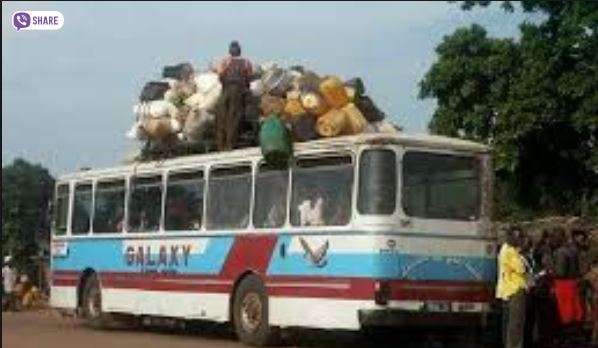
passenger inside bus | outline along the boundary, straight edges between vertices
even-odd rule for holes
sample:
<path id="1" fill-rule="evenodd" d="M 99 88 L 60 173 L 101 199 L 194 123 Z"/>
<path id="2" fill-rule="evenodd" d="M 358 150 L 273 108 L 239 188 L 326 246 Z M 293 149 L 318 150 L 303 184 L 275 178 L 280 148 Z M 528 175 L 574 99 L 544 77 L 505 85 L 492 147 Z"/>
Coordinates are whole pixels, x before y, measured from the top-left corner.
<path id="1" fill-rule="evenodd" d="M 300 226 L 317 226 L 324 225 L 323 212 L 324 201 L 323 194 L 316 189 L 312 187 L 307 187 L 304 192 L 305 192 L 305 198 L 302 202 L 297 208 L 299 213 L 300 219 Z"/>
<path id="2" fill-rule="evenodd" d="M 274 202 L 271 207 L 269 212 L 265 223 L 265 227 L 270 228 L 279 227 L 284 224 L 285 214 L 285 206 L 284 201 L 279 194 L 276 198 L 280 202 Z"/>
<path id="3" fill-rule="evenodd" d="M 286 181 L 282 179 L 275 181 L 273 187 L 270 191 L 271 196 L 270 202 L 271 206 L 268 213 L 264 227 L 270 228 L 279 227 L 283 225 L 285 220 L 286 210 L 286 195 L 281 193 L 286 192 Z"/>
<path id="4" fill-rule="evenodd" d="M 192 229 L 194 224 L 190 218 L 190 213 L 191 209 L 188 209 L 187 203 L 187 198 L 183 196 L 177 196 L 175 197 L 171 197 L 167 204 L 168 210 L 168 214 L 166 224 L 167 224 L 166 229 L 171 230 L 183 230 Z"/>
<path id="5" fill-rule="evenodd" d="M 124 224 L 124 210 L 123 208 L 119 208 L 115 213 L 114 218 L 110 220 L 109 225 L 108 231 L 110 231 L 119 232 L 123 230 Z"/>
<path id="6" fill-rule="evenodd" d="M 343 226 L 348 224 L 350 220 L 351 208 L 350 204 L 351 202 L 350 196 L 343 192 L 342 192 L 336 196 L 335 199 L 331 199 L 331 204 L 327 207 L 332 209 L 332 214 L 325 214 L 325 220 L 327 225 L 338 226 Z"/>

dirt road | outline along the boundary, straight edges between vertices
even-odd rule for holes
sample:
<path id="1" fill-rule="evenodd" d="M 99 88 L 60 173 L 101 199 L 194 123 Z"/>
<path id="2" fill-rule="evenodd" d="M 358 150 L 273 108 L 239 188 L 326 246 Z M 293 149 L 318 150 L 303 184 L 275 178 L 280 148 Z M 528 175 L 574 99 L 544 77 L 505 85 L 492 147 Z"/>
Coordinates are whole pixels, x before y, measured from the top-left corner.
<path id="1" fill-rule="evenodd" d="M 194 325 L 190 328 L 174 330 L 165 327 L 155 328 L 123 327 L 107 330 L 90 329 L 70 318 L 62 317 L 55 312 L 46 310 L 33 312 L 2 313 L 2 348 L 9 348 L 131 348 L 135 347 L 146 348 L 239 348 L 247 348 L 238 342 L 228 327 L 218 326 L 208 324 Z M 320 332 L 312 330 L 299 330 L 295 332 L 286 332 L 284 347 L 345 348 L 389 347 L 394 346 L 425 348 L 447 347 L 472 348 L 481 348 L 461 342 L 457 345 L 439 345 L 434 340 L 424 343 L 420 340 L 406 344 L 398 344 L 395 334 L 374 343 L 369 339 L 354 333 L 340 332 Z"/>
<path id="2" fill-rule="evenodd" d="M 147 348 L 199 348 L 203 347 L 226 348 L 238 348 L 243 346 L 237 342 L 229 335 L 212 331 L 204 335 L 189 332 L 190 330 L 166 333 L 166 330 L 125 328 L 106 330 L 97 330 L 88 328 L 76 322 L 71 318 L 64 318 L 53 312 L 43 311 L 45 312 L 36 312 L 2 313 L 2 348 L 90 348 L 94 347 L 111 348 L 130 348 L 134 347 Z"/>

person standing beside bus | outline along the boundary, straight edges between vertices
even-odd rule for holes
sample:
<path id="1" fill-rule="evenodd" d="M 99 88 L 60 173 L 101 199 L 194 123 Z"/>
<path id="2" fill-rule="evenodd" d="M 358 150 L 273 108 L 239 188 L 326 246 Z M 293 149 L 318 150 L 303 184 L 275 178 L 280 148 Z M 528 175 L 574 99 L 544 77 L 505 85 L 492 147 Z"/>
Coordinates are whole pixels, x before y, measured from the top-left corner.
<path id="1" fill-rule="evenodd" d="M 498 258 L 498 279 L 496 291 L 496 297 L 503 301 L 503 339 L 505 348 L 522 348 L 524 343 L 524 333 L 526 310 L 526 300 L 529 274 L 522 256 L 521 251 L 523 236 L 522 232 L 518 229 L 511 228 L 506 231 L 506 236 L 505 241 L 501 247 Z"/>
<path id="2" fill-rule="evenodd" d="M 534 261 L 538 270 L 534 289 L 530 290 L 530 295 L 536 303 L 534 313 L 536 321 L 534 326 L 537 336 L 535 343 L 542 347 L 551 346 L 558 328 L 558 314 L 555 300 L 552 293 L 554 268 L 554 245 L 559 246 L 558 236 L 552 233 L 552 229 L 548 228 L 543 231 L 542 236 L 534 248 Z"/>
<path id="3" fill-rule="evenodd" d="M 12 266 L 12 256 L 6 256 L 4 260 L 4 265 L 2 269 L 3 287 L 4 292 L 3 294 L 6 298 L 6 308 L 9 310 L 16 310 L 15 296 L 14 292 L 17 280 L 17 274 L 16 270 Z"/>
<path id="4" fill-rule="evenodd" d="M 581 279 L 580 259 L 581 239 L 575 231 L 569 237 L 568 241 L 561 244 L 559 248 L 555 251 L 555 272 L 554 291 L 557 303 L 561 327 L 562 339 L 567 339 L 567 337 L 580 333 L 583 319 L 583 307 L 578 284 Z"/>
<path id="5" fill-rule="evenodd" d="M 236 41 L 232 41 L 229 47 L 229 52 L 230 56 L 222 60 L 215 69 L 220 78 L 222 85 L 222 94 L 220 99 L 216 117 L 217 146 L 219 151 L 230 150 L 234 149 L 237 144 L 241 124 L 246 115 L 245 108 L 246 101 L 249 91 L 249 85 L 252 74 L 252 65 L 250 61 L 241 57 L 241 45 Z"/>
<path id="6" fill-rule="evenodd" d="M 592 297 L 591 316 L 590 320 L 592 323 L 592 344 L 598 344 L 598 259 L 594 259 L 593 264 L 590 269 L 588 273 L 583 278 L 590 284 L 592 291 Z"/>

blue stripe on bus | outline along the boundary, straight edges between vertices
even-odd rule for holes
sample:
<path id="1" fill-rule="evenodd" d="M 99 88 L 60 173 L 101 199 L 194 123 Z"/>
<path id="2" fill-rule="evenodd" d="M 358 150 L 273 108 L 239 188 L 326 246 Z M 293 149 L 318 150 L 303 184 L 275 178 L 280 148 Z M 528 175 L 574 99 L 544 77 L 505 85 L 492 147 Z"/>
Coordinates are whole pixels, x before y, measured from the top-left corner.
<path id="1" fill-rule="evenodd" d="M 287 249 L 291 242 L 292 236 L 281 236 L 277 244 L 268 269 L 268 275 L 285 276 L 329 276 L 389 278 L 415 280 L 471 280 L 494 281 L 495 277 L 495 262 L 492 258 L 474 257 L 431 257 L 420 255 L 413 255 L 397 253 L 378 254 L 338 253 L 329 253 L 321 265 L 314 265 L 306 254 L 288 253 L 281 255 L 280 251 L 283 243 Z"/>
<path id="2" fill-rule="evenodd" d="M 126 264 L 122 249 L 122 240 L 78 240 L 68 242 L 68 252 L 67 256 L 61 257 L 54 257 L 52 266 L 53 270 L 82 270 L 89 267 L 94 269 L 109 270 L 133 270 L 133 268 L 125 269 Z"/>
<path id="3" fill-rule="evenodd" d="M 323 264 L 315 265 L 305 255 L 298 253 L 280 254 L 281 245 L 290 246 L 293 235 L 280 235 L 266 273 L 271 276 L 315 276 L 384 278 L 418 280 L 473 280 L 494 281 L 496 274 L 496 262 L 493 258 L 471 257 L 430 257 L 397 253 L 379 254 L 337 253 L 329 252 Z M 61 271 L 80 271 L 88 267 L 101 271 L 120 272 L 140 272 L 142 268 L 136 265 L 127 265 L 123 251 L 123 240 L 73 240 L 69 241 L 69 253 L 67 257 L 54 257 L 53 269 Z M 183 274 L 204 274 L 215 275 L 220 273 L 234 242 L 234 237 L 224 237 L 210 238 L 204 254 L 192 254 L 187 266 L 180 264 L 172 269 Z"/>
<path id="4" fill-rule="evenodd" d="M 309 276 L 331 276 L 387 278 L 417 280 L 474 280 L 493 281 L 495 277 L 493 260 L 481 258 L 455 257 L 429 258 L 425 256 L 400 254 L 392 255 L 354 254 L 331 254 L 327 256 L 325 263 L 322 267 L 314 265 L 306 256 L 295 254 L 290 254 L 283 259 L 277 256 L 273 259 L 268 271 L 268 275 L 281 275 L 290 276 L 294 275 Z"/>
<path id="5" fill-rule="evenodd" d="M 141 266 L 135 264 L 131 265 L 127 264 L 123 250 L 123 240 L 78 240 L 76 241 L 69 241 L 69 251 L 67 257 L 55 257 L 53 261 L 53 269 L 64 271 L 79 271 L 89 267 L 99 271 L 120 272 L 138 272 L 142 270 Z M 175 269 L 178 273 L 187 274 L 195 273 L 208 274 L 217 274 L 220 272 L 234 241 L 234 237 L 223 237 L 219 238 L 211 238 L 205 250 L 202 254 L 191 254 L 186 267 L 179 258 L 179 266 L 153 267 L 155 270 Z M 152 259 L 157 260 L 157 249 L 152 252 Z M 144 269 L 153 269 L 150 266 Z"/>

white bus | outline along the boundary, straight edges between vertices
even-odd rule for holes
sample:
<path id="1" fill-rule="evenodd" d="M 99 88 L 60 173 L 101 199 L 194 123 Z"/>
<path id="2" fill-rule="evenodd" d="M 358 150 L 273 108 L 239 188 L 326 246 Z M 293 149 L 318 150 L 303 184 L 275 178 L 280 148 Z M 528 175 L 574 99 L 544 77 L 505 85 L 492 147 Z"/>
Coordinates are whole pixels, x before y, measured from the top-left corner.
<path id="1" fill-rule="evenodd" d="M 249 345 L 267 344 L 279 328 L 296 327 L 357 330 L 363 327 L 383 325 L 482 325 L 491 308 L 496 271 L 496 241 L 489 228 L 492 176 L 489 148 L 475 143 L 437 136 L 410 136 L 399 134 L 369 134 L 295 144 L 294 157 L 289 167 L 273 167 L 264 162 L 258 147 L 101 169 L 82 171 L 62 176 L 57 180 L 52 253 L 51 306 L 78 311 L 93 325 L 111 313 L 231 322 L 240 340 Z"/>

